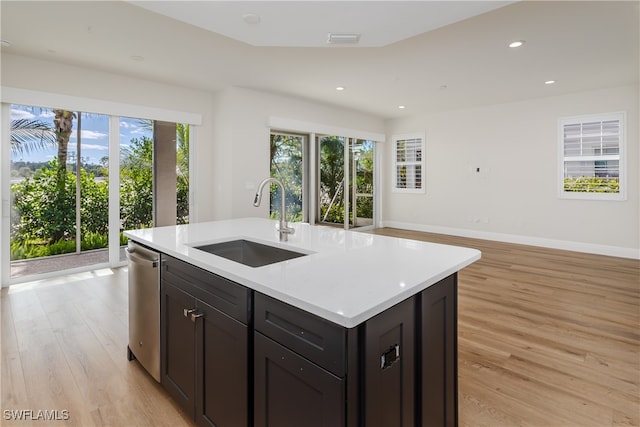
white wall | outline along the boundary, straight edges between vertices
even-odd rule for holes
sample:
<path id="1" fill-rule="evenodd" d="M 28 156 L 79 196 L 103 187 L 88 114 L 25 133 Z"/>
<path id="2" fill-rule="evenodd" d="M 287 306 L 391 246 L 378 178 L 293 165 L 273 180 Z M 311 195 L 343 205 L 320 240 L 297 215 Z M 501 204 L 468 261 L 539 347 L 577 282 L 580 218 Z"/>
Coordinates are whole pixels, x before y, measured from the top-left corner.
<path id="1" fill-rule="evenodd" d="M 268 119 L 272 116 L 345 128 L 384 133 L 384 123 L 382 119 L 354 111 L 249 89 L 231 87 L 218 93 L 212 93 L 158 83 L 91 69 L 10 54 L 2 52 L 0 86 L 135 105 L 201 114 L 203 124 L 191 129 L 196 141 L 192 145 L 192 177 L 191 182 L 195 203 L 193 215 L 196 221 L 203 221 L 239 217 L 268 215 L 268 203 L 257 209 L 250 204 L 258 182 L 269 175 L 269 134 Z"/>
<path id="2" fill-rule="evenodd" d="M 256 216 L 268 216 L 268 203 L 263 203 L 260 208 L 253 207 L 252 203 L 256 188 L 260 181 L 269 176 L 270 155 L 269 148 L 269 118 L 275 117 L 342 128 L 384 133 L 384 121 L 379 118 L 354 111 L 274 94 L 242 88 L 232 87 L 216 95 L 215 102 L 214 126 L 216 130 L 214 140 L 215 151 L 212 183 L 216 183 L 213 187 L 212 209 L 207 214 L 203 214 L 203 219 L 221 219 Z"/>
<path id="3" fill-rule="evenodd" d="M 638 125 L 638 86 L 629 86 L 520 102 L 410 117 L 387 122 L 387 140 L 394 134 L 426 132 L 426 194 L 412 195 L 391 192 L 392 172 L 392 144 L 386 144 L 383 169 L 383 225 L 447 233 L 632 257 L 640 257 L 639 174 L 640 157 Z M 559 117 L 617 111 L 627 111 L 628 197 L 626 201 L 596 201 L 559 199 L 557 195 L 558 161 L 557 121 Z M 480 166 L 481 174 L 471 172 Z"/>
<path id="4" fill-rule="evenodd" d="M 487 107 L 416 116 L 384 123 L 381 119 L 358 112 L 243 88 L 231 88 L 215 94 L 63 64 L 2 53 L 1 84 L 5 86 L 202 114 L 202 125 L 195 129 L 193 176 L 196 203 L 194 215 L 197 221 L 250 216 L 267 216 L 268 205 L 253 209 L 251 202 L 257 183 L 269 174 L 268 121 L 270 116 L 387 134 L 388 141 L 394 133 L 425 132 L 427 143 L 427 192 L 423 195 L 402 195 L 391 192 L 391 144 L 383 144 L 382 217 L 384 225 L 465 235 L 626 256 L 638 257 L 640 253 L 639 206 L 640 179 L 639 174 L 638 87 L 624 87 Z M 619 202 L 564 200 L 557 198 L 557 117 L 627 110 L 628 200 Z M 469 170 L 479 166 L 484 174 L 476 175 Z"/>

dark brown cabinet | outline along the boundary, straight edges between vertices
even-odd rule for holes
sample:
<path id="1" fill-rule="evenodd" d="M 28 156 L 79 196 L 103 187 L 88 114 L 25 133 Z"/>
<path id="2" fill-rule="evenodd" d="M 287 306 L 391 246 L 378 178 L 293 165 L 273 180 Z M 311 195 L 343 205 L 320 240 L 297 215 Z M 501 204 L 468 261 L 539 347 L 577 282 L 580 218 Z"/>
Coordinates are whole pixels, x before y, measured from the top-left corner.
<path id="1" fill-rule="evenodd" d="M 162 309 L 161 316 L 161 384 L 179 405 L 193 418 L 195 414 L 195 348 L 196 340 L 195 325 L 184 315 L 184 309 L 188 307 L 195 307 L 195 298 L 176 287 L 164 282 L 161 287 L 161 305 Z"/>
<path id="2" fill-rule="evenodd" d="M 304 427 L 344 427 L 344 380 L 334 375 L 260 333 L 255 332 L 255 374 L 254 378 L 255 396 L 255 426 Z"/>
<path id="3" fill-rule="evenodd" d="M 372 427 L 457 426 L 457 274 L 452 275 L 353 328 L 346 328 L 290 305 L 163 254 L 161 277 L 161 384 L 200 426 L 233 427 Z"/>
<path id="4" fill-rule="evenodd" d="M 415 327 L 417 297 L 412 297 L 375 316 L 363 324 L 351 329 L 344 328 L 272 298 L 255 293 L 255 341 L 254 414 L 256 427 L 279 426 L 328 426 L 407 427 L 416 425 L 416 331 Z M 287 418 L 286 407 L 294 416 Z"/>
<path id="5" fill-rule="evenodd" d="M 411 298 L 402 302 L 367 321 L 364 326 L 365 342 L 364 361 L 364 421 L 362 425 L 369 427 L 404 427 L 415 426 L 416 419 L 415 412 L 416 405 L 415 392 L 416 357 L 415 334 L 416 299 Z"/>
<path id="6" fill-rule="evenodd" d="M 420 366 L 421 376 L 421 423 L 422 427 L 435 426 L 458 426 L 457 400 L 457 275 L 452 275 L 421 293 L 420 340 L 421 344 L 420 353 L 421 362 Z"/>
<path id="7" fill-rule="evenodd" d="M 247 289 L 232 282 L 169 257 L 163 257 L 163 264 L 161 284 L 161 383 L 169 393 L 200 426 L 232 427 L 249 425 L 249 351 L 249 327 L 241 320 L 247 321 L 249 300 Z"/>
<path id="8" fill-rule="evenodd" d="M 254 376 L 254 418 L 256 427 L 278 426 L 283 427 L 309 426 L 314 427 L 340 427 L 345 425 L 346 343 L 346 329 L 299 309 L 264 295 L 255 293 Z"/>

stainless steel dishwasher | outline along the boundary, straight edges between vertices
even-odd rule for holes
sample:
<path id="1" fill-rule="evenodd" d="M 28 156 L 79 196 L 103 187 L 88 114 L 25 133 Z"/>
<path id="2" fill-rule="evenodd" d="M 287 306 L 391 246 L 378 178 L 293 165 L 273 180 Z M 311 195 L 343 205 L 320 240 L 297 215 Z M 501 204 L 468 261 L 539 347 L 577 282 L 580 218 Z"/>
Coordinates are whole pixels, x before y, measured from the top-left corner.
<path id="1" fill-rule="evenodd" d="M 129 328 L 129 343 L 127 351 L 129 361 L 137 359 L 156 381 L 160 383 L 160 253 L 129 240 L 126 251 L 128 259 Z"/>

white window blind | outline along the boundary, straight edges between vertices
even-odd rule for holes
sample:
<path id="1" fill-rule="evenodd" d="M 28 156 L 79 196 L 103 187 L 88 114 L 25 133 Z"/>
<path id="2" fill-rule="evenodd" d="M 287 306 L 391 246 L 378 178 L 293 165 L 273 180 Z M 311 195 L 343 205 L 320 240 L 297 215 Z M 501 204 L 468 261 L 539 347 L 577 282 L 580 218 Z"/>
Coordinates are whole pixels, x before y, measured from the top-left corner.
<path id="1" fill-rule="evenodd" d="M 394 173 L 393 190 L 397 192 L 418 193 L 422 193 L 425 191 L 424 172 L 424 160 L 425 142 L 424 134 L 412 134 L 408 135 L 398 135 L 393 137 L 394 151 Z"/>
<path id="2" fill-rule="evenodd" d="M 563 197 L 582 198 L 619 199 L 623 195 L 624 159 L 624 113 L 611 113 L 599 115 L 564 118 L 559 120 L 559 139 L 561 155 L 561 173 L 560 192 Z"/>

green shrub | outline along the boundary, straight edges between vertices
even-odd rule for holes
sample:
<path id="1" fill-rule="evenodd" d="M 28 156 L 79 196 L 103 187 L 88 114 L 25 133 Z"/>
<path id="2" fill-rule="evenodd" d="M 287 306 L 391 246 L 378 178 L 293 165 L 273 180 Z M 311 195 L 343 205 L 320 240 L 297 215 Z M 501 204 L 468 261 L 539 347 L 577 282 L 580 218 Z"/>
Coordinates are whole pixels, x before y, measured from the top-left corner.
<path id="1" fill-rule="evenodd" d="M 340 204 L 335 204 L 331 206 L 331 207 L 327 216 L 326 217 L 325 222 L 334 223 L 344 223 L 344 207 Z M 320 219 L 323 219 L 327 210 L 326 206 L 321 206 L 321 212 Z"/>
<path id="2" fill-rule="evenodd" d="M 89 233 L 82 236 L 81 245 L 81 250 L 85 251 L 88 250 L 107 248 L 108 246 L 108 234 L 94 233 Z"/>
<path id="3" fill-rule="evenodd" d="M 38 170 L 33 176 L 19 183 L 12 184 L 13 208 L 11 230 L 11 241 L 48 241 L 53 243 L 61 238 L 70 238 L 75 235 L 75 177 L 69 171 L 61 183 L 57 171 L 57 159 L 49 162 L 49 167 Z"/>
<path id="4" fill-rule="evenodd" d="M 61 239 L 53 243 L 38 241 L 16 241 L 11 243 L 10 252 L 10 258 L 13 262 L 15 260 L 26 259 L 44 257 L 53 255 L 57 255 L 76 252 L 75 241 Z"/>
<path id="5" fill-rule="evenodd" d="M 567 192 L 614 193 L 619 193 L 619 178 L 584 177 L 578 177 L 576 178 L 566 178 L 564 181 L 564 191 Z"/>
<path id="6" fill-rule="evenodd" d="M 153 159 L 153 141 L 149 138 L 143 137 L 139 139 L 132 139 L 131 144 L 125 153 L 121 164 L 120 181 L 120 212 L 123 229 L 137 229 L 151 227 L 153 223 L 153 191 L 152 187 L 153 175 L 152 169 Z"/>

